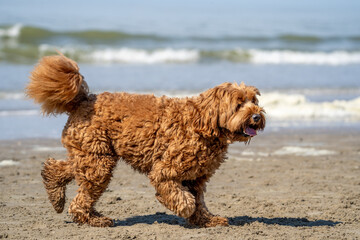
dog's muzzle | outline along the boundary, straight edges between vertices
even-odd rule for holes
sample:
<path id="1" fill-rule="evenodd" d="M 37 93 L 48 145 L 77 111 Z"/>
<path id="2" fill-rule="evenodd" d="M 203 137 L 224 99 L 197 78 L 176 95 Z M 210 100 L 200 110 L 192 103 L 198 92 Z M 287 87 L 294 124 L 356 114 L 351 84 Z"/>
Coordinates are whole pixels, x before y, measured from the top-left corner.
<path id="1" fill-rule="evenodd" d="M 253 114 L 251 117 L 251 119 L 253 123 L 249 125 L 244 128 L 242 134 L 246 137 L 253 137 L 257 135 L 257 132 L 260 127 L 261 129 L 261 127 L 257 125 L 261 125 L 261 115 L 259 114 Z"/>

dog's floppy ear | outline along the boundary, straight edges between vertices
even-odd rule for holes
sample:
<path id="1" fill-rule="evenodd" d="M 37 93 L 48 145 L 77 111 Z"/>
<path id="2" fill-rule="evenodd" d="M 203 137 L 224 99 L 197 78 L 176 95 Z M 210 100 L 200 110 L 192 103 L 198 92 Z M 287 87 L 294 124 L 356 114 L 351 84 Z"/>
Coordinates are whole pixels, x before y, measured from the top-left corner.
<path id="1" fill-rule="evenodd" d="M 257 104 L 258 101 L 257 96 L 260 96 L 261 94 L 258 88 L 257 88 L 253 86 L 247 86 L 243 83 L 241 83 L 240 86 L 245 92 L 245 93 L 247 100 L 251 101 Z"/>
<path id="2" fill-rule="evenodd" d="M 255 94 L 253 95 L 258 95 L 260 96 L 261 94 L 258 88 L 257 88 L 253 86 L 249 86 L 245 85 L 245 83 L 243 82 L 238 86 L 247 92 L 248 93 Z"/>
<path id="3" fill-rule="evenodd" d="M 219 86 L 208 90 L 203 93 L 196 99 L 195 104 L 199 114 L 195 114 L 193 121 L 193 125 L 195 132 L 207 137 L 211 137 L 213 136 L 218 137 L 220 134 L 220 130 L 218 125 L 219 117 L 219 113 L 220 97 L 219 97 L 221 89 L 220 90 Z"/>
<path id="4" fill-rule="evenodd" d="M 247 86 L 246 89 L 246 91 L 251 92 L 256 95 L 261 96 L 261 94 L 258 88 L 257 88 L 253 86 Z"/>

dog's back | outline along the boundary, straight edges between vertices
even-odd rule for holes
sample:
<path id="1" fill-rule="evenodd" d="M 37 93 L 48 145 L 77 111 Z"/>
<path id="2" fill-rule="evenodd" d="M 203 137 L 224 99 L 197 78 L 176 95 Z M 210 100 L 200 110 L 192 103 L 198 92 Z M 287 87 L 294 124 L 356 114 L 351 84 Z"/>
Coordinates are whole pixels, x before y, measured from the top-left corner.
<path id="1" fill-rule="evenodd" d="M 150 172 L 152 155 L 145 151 L 155 144 L 156 135 L 160 127 L 162 117 L 167 104 L 172 100 L 165 97 L 158 98 L 153 95 L 144 95 L 124 93 L 111 93 L 105 92 L 97 95 L 90 94 L 87 101 L 82 101 L 74 111 L 69 113 L 69 118 L 62 135 L 62 141 L 64 145 L 68 150 L 70 154 L 79 150 L 85 152 L 104 155 L 104 154 L 115 155 L 120 158 L 131 164 L 131 166 L 143 173 Z"/>

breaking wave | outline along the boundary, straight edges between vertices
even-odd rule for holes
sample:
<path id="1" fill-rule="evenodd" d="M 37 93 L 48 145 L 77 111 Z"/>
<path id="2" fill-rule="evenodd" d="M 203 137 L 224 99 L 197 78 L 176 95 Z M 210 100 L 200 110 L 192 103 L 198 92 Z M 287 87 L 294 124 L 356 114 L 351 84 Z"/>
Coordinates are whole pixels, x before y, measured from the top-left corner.
<path id="1" fill-rule="evenodd" d="M 263 64 L 301 64 L 324 65 L 335 65 L 356 64 L 360 64 L 360 52 L 347 52 L 343 51 L 325 52 L 300 52 L 284 50 L 284 51 L 275 50 L 271 51 L 255 50 L 249 50 L 249 55 L 250 53 L 252 63 Z"/>
<path id="2" fill-rule="evenodd" d="M 167 39 L 156 35 L 146 34 L 135 34 L 118 31 L 94 30 L 70 31 L 55 31 L 43 28 L 32 26 L 24 26 L 21 24 L 16 24 L 9 26 L 0 26 L 0 38 L 17 38 L 21 41 L 32 43 L 37 43 L 45 40 L 59 38 L 64 38 L 81 40 L 85 42 L 108 41 L 113 41 L 131 39 L 145 39 L 159 41 Z"/>
<path id="3" fill-rule="evenodd" d="M 150 64 L 167 63 L 196 63 L 225 61 L 237 63 L 252 64 L 297 64 L 330 65 L 360 64 L 360 36 L 349 36 L 327 37 L 287 34 L 275 36 L 221 36 L 215 37 L 193 36 L 162 36 L 154 34 L 138 34 L 118 31 L 92 30 L 68 31 L 56 31 L 33 26 L 24 26 L 20 24 L 6 26 L 0 26 L 0 61 L 16 63 L 35 63 L 41 56 L 53 54 L 58 50 L 79 62 L 96 63 L 113 63 Z M 295 42 L 299 46 L 311 46 L 323 42 L 335 42 L 341 43 L 345 41 L 352 43 L 352 50 L 341 50 L 337 49 L 326 51 L 310 51 L 311 47 L 300 50 L 290 50 Z M 265 46 L 278 46 L 278 49 L 270 49 Z M 223 48 L 216 46 L 221 41 Z"/>
<path id="4" fill-rule="evenodd" d="M 266 110 L 268 116 L 275 120 L 313 120 L 336 121 L 349 121 L 353 120 L 360 121 L 360 97 L 350 100 L 339 100 L 320 102 L 314 102 L 307 100 L 306 96 L 301 94 L 288 94 L 273 92 L 260 95 L 260 103 Z"/>
<path id="5" fill-rule="evenodd" d="M 119 48 L 94 48 L 86 47 L 58 46 L 42 44 L 38 47 L 10 48 L 0 48 L 0 61 L 4 61 L 18 63 L 32 63 L 43 56 L 57 54 L 56 50 L 60 51 L 71 58 L 81 63 L 120 63 L 143 64 L 174 63 L 200 63 L 224 61 L 236 63 L 251 64 L 290 64 L 313 65 L 331 65 L 335 66 L 339 65 L 360 64 L 360 51 L 356 52 L 339 51 L 327 52 L 304 52 L 285 50 L 236 49 L 230 50 L 212 50 L 165 48 L 154 49 L 148 50 L 149 49 L 129 48 L 125 47 Z"/>
<path id="6" fill-rule="evenodd" d="M 23 28 L 21 24 L 14 24 L 16 25 L 5 27 L 0 27 L 0 38 L 15 38 L 19 37 Z"/>
<path id="7" fill-rule="evenodd" d="M 315 43 L 339 41 L 343 41 L 360 42 L 360 36 L 319 36 L 311 35 L 289 34 L 284 34 L 272 36 L 248 36 L 244 35 L 232 36 L 218 36 L 214 37 L 206 36 L 163 36 L 155 34 L 142 34 L 126 32 L 114 30 L 101 30 L 95 29 L 71 31 L 57 31 L 35 26 L 25 26 L 21 24 L 17 24 L 13 25 L 0 25 L 0 38 L 18 38 L 21 40 L 30 42 L 31 40 L 35 43 L 42 40 L 58 38 L 65 38 L 81 40 L 85 42 L 107 41 L 130 40 L 128 39 L 137 40 L 168 41 L 181 40 L 179 41 L 187 40 L 203 42 L 216 42 L 220 41 L 227 42 L 239 42 L 243 41 L 260 42 L 272 42 L 276 41 L 279 42 L 296 43 L 296 42 L 313 44 Z"/>
<path id="8" fill-rule="evenodd" d="M 123 63 L 143 63 L 147 64 L 162 63 L 177 63 L 194 62 L 198 61 L 200 56 L 199 52 L 195 50 L 179 49 L 161 49 L 153 51 L 148 51 L 140 49 L 121 48 L 121 49 L 112 50 L 114 49 L 97 50 L 89 54 L 85 54 L 82 58 L 86 61 L 95 62 L 107 62 L 114 63 L 112 62 Z"/>

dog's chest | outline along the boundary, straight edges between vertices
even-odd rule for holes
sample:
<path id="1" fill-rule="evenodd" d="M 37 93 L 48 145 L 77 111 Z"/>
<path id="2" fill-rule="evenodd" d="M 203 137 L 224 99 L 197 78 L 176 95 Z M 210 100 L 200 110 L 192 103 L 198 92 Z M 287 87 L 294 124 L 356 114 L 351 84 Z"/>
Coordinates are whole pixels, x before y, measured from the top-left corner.
<path id="1" fill-rule="evenodd" d="M 196 151 L 193 156 L 184 156 L 179 162 L 180 165 L 184 165 L 188 166 L 182 169 L 184 170 L 183 175 L 188 179 L 195 179 L 201 177 L 205 175 L 212 175 L 220 166 L 224 161 L 226 159 L 227 147 L 226 145 L 213 144 L 207 145 L 202 145 L 201 148 Z"/>

